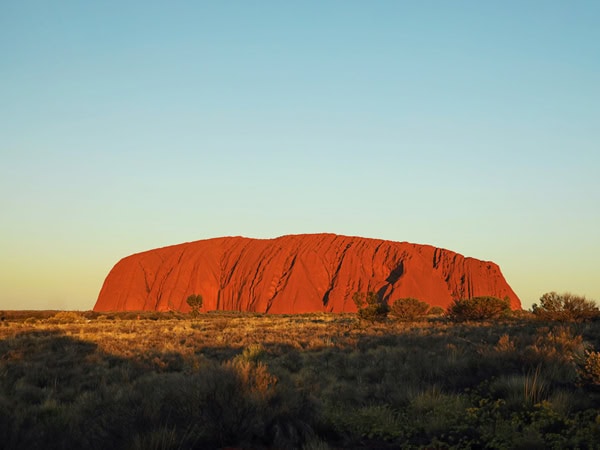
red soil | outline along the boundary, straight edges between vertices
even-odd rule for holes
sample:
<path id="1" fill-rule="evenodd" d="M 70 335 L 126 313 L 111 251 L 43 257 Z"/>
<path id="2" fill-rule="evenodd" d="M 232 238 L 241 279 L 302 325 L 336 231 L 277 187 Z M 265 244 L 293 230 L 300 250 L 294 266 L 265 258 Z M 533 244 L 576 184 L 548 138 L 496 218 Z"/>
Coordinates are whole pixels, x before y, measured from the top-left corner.
<path id="1" fill-rule="evenodd" d="M 149 310 L 165 311 L 170 310 L 190 311 L 185 299 L 191 294 L 202 294 L 204 301 L 203 310 L 235 310 L 274 313 L 349 312 L 356 310 L 351 296 L 358 291 L 377 291 L 391 302 L 399 298 L 412 297 L 446 308 L 454 299 L 481 296 L 509 297 L 512 309 L 521 309 L 521 302 L 505 280 L 498 266 L 494 263 L 466 257 L 451 251 L 430 246 L 330 234 L 290 235 L 268 240 L 233 237 L 210 239 L 166 247 L 128 256 L 117 263 L 107 276 L 94 307 L 95 311 Z"/>

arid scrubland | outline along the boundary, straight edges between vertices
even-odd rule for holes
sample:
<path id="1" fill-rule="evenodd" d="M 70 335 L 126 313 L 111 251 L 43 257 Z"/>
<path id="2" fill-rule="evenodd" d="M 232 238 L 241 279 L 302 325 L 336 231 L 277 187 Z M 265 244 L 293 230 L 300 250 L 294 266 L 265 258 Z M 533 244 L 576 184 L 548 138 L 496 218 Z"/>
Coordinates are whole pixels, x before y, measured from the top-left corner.
<path id="1" fill-rule="evenodd" d="M 600 448 L 600 321 L 570 323 L 538 321 L 526 314 L 491 322 L 451 322 L 440 316 L 411 322 L 392 319 L 374 323 L 359 320 L 354 314 L 265 315 L 234 313 L 207 313 L 194 318 L 179 313 L 6 312 L 0 326 L 0 440 L 4 449 L 91 448 L 105 449 L 268 448 Z"/>

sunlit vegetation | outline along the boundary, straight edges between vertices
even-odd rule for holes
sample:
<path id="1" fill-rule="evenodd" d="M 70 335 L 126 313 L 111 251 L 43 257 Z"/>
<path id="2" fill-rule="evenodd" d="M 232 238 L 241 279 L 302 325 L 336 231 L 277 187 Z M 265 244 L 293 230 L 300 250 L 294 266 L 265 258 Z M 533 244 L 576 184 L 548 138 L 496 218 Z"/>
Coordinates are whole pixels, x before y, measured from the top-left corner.
<path id="1" fill-rule="evenodd" d="M 538 317 L 545 320 L 581 321 L 590 319 L 599 316 L 599 310 L 594 301 L 586 299 L 584 296 L 580 296 L 569 293 L 559 294 L 555 292 L 550 292 L 543 295 L 540 299 L 539 306 L 537 303 L 533 305 L 533 313 Z"/>
<path id="2" fill-rule="evenodd" d="M 390 315 L 386 320 L 365 321 L 353 314 L 267 315 L 231 312 L 198 314 L 139 312 L 114 313 L 72 312 L 5 312 L 0 323 L 0 444 L 4 449 L 106 449 L 197 449 L 230 447 L 263 449 L 392 448 L 596 448 L 600 439 L 600 321 L 572 322 L 544 321 L 537 318 L 503 316 L 495 321 L 453 321 L 441 316 L 420 316 L 413 322 Z"/>

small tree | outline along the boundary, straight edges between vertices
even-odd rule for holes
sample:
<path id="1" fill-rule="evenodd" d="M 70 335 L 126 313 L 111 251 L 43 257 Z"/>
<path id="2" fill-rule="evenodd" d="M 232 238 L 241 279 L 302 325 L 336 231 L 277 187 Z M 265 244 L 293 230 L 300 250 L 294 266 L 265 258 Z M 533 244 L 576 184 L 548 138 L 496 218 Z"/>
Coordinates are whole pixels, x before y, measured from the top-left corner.
<path id="1" fill-rule="evenodd" d="M 466 299 L 455 300 L 449 307 L 447 313 L 450 318 L 457 321 L 472 320 L 485 320 L 498 318 L 510 312 L 510 303 L 508 298 L 500 299 L 496 297 L 486 296 L 476 297 Z"/>
<path id="2" fill-rule="evenodd" d="M 194 316 L 198 315 L 201 307 L 202 307 L 203 303 L 203 299 L 201 295 L 199 294 L 193 294 L 189 296 L 188 296 L 186 300 L 187 304 L 190 306 L 191 310 L 191 314 Z"/>
<path id="3" fill-rule="evenodd" d="M 393 302 L 391 309 L 392 314 L 400 319 L 407 320 L 414 320 L 419 317 L 425 316 L 430 309 L 430 305 L 427 303 L 414 298 L 402 298 Z"/>
<path id="4" fill-rule="evenodd" d="M 353 296 L 353 300 L 358 310 L 357 314 L 360 319 L 372 321 L 379 321 L 384 320 L 389 312 L 389 305 L 372 290 L 367 293 L 356 292 Z"/>
<path id="5" fill-rule="evenodd" d="M 558 294 L 555 292 L 549 292 L 541 296 L 539 307 L 536 303 L 532 307 L 532 311 L 538 318 L 546 320 L 569 321 L 581 321 L 600 316 L 600 311 L 593 300 L 588 300 L 583 296 L 574 295 L 570 293 Z"/>

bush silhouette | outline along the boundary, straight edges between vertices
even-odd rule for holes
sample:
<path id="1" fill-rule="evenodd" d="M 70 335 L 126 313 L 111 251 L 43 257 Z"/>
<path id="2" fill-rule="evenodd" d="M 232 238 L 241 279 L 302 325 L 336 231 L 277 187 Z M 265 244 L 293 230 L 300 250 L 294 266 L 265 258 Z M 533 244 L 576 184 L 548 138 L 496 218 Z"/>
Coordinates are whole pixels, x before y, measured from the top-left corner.
<path id="1" fill-rule="evenodd" d="M 203 303 L 203 299 L 201 295 L 199 294 L 193 294 L 189 296 L 188 296 L 186 300 L 187 304 L 190 306 L 192 315 L 196 315 L 199 314 L 200 308 L 202 307 Z"/>
<path id="2" fill-rule="evenodd" d="M 353 300 L 358 310 L 357 314 L 360 319 L 371 321 L 380 321 L 386 318 L 390 309 L 386 302 L 373 291 L 366 292 L 368 293 L 356 292 L 353 296 Z"/>
<path id="3" fill-rule="evenodd" d="M 588 300 L 583 296 L 578 296 L 570 293 L 558 294 L 555 292 L 549 292 L 541 296 L 539 307 L 536 303 L 532 307 L 532 311 L 537 317 L 545 320 L 572 321 L 578 322 L 600 316 L 600 311 L 593 300 Z"/>
<path id="4" fill-rule="evenodd" d="M 500 299 L 496 297 L 485 296 L 461 299 L 456 300 L 449 306 L 447 314 L 452 319 L 457 321 L 472 320 L 485 320 L 497 318 L 510 312 L 510 303 L 508 298 Z"/>
<path id="5" fill-rule="evenodd" d="M 429 304 L 414 298 L 402 298 L 393 302 L 391 308 L 391 313 L 398 318 L 405 320 L 413 320 L 419 317 L 425 316 L 428 312 L 430 308 Z"/>

